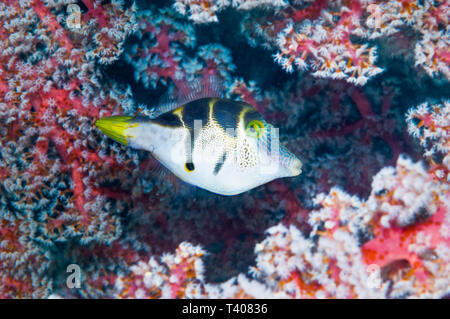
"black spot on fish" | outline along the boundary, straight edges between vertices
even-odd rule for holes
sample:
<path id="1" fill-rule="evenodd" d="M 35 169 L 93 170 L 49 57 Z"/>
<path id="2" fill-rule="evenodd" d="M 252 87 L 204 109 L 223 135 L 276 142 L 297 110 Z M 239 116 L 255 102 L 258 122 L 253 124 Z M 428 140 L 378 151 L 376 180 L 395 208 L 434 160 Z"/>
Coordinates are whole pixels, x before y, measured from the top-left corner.
<path id="1" fill-rule="evenodd" d="M 224 152 L 222 156 L 219 160 L 215 165 L 213 172 L 213 175 L 217 175 L 218 173 L 221 169 L 222 168 L 225 161 L 227 157 L 227 152 Z"/>
<path id="2" fill-rule="evenodd" d="M 236 130 L 235 130 L 238 126 L 239 120 L 239 116 L 242 111 L 246 105 L 245 103 L 233 101 L 231 100 L 221 99 L 216 102 L 213 107 L 213 117 L 217 122 L 229 135 L 236 136 Z M 226 130 L 231 128 L 234 130 Z"/>
<path id="3" fill-rule="evenodd" d="M 183 125 L 179 117 L 171 112 L 167 112 L 162 114 L 151 121 L 162 126 L 171 127 L 182 127 Z"/>
<path id="4" fill-rule="evenodd" d="M 191 162 L 187 162 L 186 164 L 185 162 L 185 167 L 188 172 L 193 172 L 191 171 L 195 170 L 195 167 L 193 163 Z"/>

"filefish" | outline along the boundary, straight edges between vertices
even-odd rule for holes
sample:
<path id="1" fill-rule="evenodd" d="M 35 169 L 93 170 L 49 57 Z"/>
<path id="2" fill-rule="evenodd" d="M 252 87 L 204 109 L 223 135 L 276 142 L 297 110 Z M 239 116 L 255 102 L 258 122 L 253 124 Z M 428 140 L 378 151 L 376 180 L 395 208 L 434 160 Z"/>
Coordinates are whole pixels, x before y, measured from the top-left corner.
<path id="1" fill-rule="evenodd" d="M 157 109 L 154 116 L 112 116 L 99 119 L 95 124 L 106 135 L 118 142 L 131 147 L 148 151 L 165 167 L 185 182 L 221 195 L 234 195 L 242 193 L 278 178 L 296 176 L 301 173 L 302 162 L 298 158 L 279 142 L 278 130 L 264 120 L 261 114 L 248 103 L 222 98 L 222 93 L 217 85 L 205 85 L 192 88 L 180 98 Z"/>

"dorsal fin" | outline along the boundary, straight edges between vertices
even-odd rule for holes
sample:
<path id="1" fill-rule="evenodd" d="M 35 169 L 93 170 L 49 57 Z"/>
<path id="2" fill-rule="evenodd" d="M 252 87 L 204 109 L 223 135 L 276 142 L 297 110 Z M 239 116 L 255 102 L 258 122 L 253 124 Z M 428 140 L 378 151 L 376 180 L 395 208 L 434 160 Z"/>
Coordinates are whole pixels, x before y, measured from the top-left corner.
<path id="1" fill-rule="evenodd" d="M 180 106 L 195 100 L 209 97 L 222 98 L 224 93 L 224 87 L 222 81 L 217 77 L 213 75 L 209 75 L 192 81 L 177 82 L 177 87 L 167 92 L 161 99 L 159 104 L 152 110 L 151 118 L 155 118 L 162 114 L 173 110 Z"/>
<path id="2" fill-rule="evenodd" d="M 178 101 L 176 90 L 177 89 L 172 89 L 168 88 L 170 89 L 161 97 L 159 102 L 157 106 L 153 107 L 150 118 L 155 118 L 159 116 L 160 115 L 175 109 L 179 106 Z"/>
<path id="3" fill-rule="evenodd" d="M 218 98 L 223 98 L 224 92 L 224 87 L 222 82 L 217 76 L 211 75 L 205 75 L 204 77 L 196 79 L 190 82 L 185 81 L 178 85 L 178 92 L 177 96 L 179 105 L 182 105 L 198 99 L 211 97 Z"/>

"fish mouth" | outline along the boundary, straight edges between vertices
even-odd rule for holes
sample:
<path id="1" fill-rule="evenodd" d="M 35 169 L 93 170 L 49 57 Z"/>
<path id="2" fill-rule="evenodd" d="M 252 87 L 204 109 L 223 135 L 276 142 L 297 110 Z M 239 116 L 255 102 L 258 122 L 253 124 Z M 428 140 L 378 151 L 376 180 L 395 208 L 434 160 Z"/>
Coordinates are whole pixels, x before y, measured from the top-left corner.
<path id="1" fill-rule="evenodd" d="M 301 174 L 302 170 L 302 162 L 297 158 L 295 158 L 291 163 L 288 169 L 289 176 L 297 176 Z"/>

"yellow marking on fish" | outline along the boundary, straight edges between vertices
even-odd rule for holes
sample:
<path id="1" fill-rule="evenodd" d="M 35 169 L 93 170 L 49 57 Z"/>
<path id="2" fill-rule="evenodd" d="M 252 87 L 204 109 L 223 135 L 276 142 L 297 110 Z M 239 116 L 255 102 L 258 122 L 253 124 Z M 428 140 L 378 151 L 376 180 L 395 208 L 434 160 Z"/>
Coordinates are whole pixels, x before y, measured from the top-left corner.
<path id="1" fill-rule="evenodd" d="M 209 102 L 208 101 L 209 111 L 209 122 L 212 123 L 213 123 L 213 112 L 214 104 L 219 100 L 216 98 L 211 98 Z"/>
<path id="2" fill-rule="evenodd" d="M 208 127 L 212 128 L 221 139 L 225 152 L 229 152 L 235 148 L 237 139 L 229 136 L 226 132 L 226 128 L 222 127 L 217 121 L 214 117 L 214 104 L 220 100 L 217 98 L 210 98 L 212 99 L 208 102 L 209 110 L 209 123 Z"/>
<path id="3" fill-rule="evenodd" d="M 181 106 L 172 111 L 172 115 L 173 114 L 179 117 L 180 120 L 184 128 L 186 128 L 186 125 L 183 119 L 183 115 L 182 114 L 184 106 L 184 105 Z"/>
<path id="4" fill-rule="evenodd" d="M 221 127 L 215 119 L 213 115 L 214 112 L 213 111 L 215 103 L 220 99 L 215 98 L 211 98 L 209 102 L 208 103 L 209 108 L 208 123 L 206 123 L 205 128 L 211 128 L 218 129 L 221 133 L 225 133 L 225 128 Z"/>
<path id="5" fill-rule="evenodd" d="M 208 102 L 209 110 L 209 121 L 208 126 L 212 127 L 220 131 L 220 135 L 223 139 L 224 143 L 229 147 L 233 147 L 235 145 L 236 139 L 234 138 L 229 137 L 226 133 L 226 128 L 222 127 L 214 117 L 214 104 L 220 100 L 217 98 L 210 98 L 212 99 Z M 234 129 L 236 128 L 231 128 Z"/>
<path id="6" fill-rule="evenodd" d="M 125 145 L 129 145 L 128 144 L 127 138 L 133 138 L 134 136 L 127 134 L 127 130 L 138 126 L 138 123 L 129 123 L 134 118 L 130 116 L 113 116 L 109 117 L 102 118 L 96 121 L 95 124 L 104 134 L 118 142 Z"/>
<path id="7" fill-rule="evenodd" d="M 238 127 L 241 129 L 239 130 L 245 132 L 245 126 L 244 128 L 245 121 L 244 117 L 246 116 L 244 115 L 253 109 L 249 107 L 244 107 L 242 111 L 240 113 L 238 117 L 239 121 L 238 122 Z"/>

